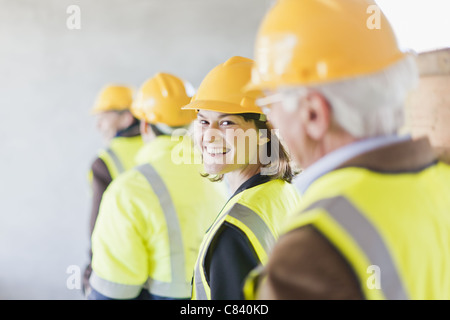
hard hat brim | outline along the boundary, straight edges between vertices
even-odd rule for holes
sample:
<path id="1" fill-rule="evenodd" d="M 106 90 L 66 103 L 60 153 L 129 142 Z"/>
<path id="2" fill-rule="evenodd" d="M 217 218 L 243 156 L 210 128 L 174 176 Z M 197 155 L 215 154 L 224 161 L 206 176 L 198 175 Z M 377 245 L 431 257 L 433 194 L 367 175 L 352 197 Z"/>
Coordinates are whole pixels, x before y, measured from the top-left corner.
<path id="1" fill-rule="evenodd" d="M 226 114 L 254 113 L 263 114 L 262 110 L 260 108 L 256 107 L 251 108 L 242 106 L 241 105 L 232 103 L 219 101 L 209 100 L 196 100 L 187 105 L 181 108 L 184 110 L 204 110 L 213 111 Z"/>

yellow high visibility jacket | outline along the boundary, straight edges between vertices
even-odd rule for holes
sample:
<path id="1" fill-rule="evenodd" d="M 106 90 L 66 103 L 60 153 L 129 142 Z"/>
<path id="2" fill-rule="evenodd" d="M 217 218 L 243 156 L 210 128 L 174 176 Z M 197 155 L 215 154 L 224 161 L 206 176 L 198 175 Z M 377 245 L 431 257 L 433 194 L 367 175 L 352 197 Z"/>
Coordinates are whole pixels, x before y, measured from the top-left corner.
<path id="1" fill-rule="evenodd" d="M 129 169 L 133 168 L 136 164 L 135 157 L 139 150 L 144 144 L 140 135 L 129 137 L 123 137 L 119 136 L 112 139 L 108 148 L 100 151 L 98 157 L 102 159 L 109 171 L 112 179 L 114 179 L 121 173 Z"/>
<path id="2" fill-rule="evenodd" d="M 121 173 L 129 169 L 133 168 L 136 164 L 135 158 L 137 153 L 144 144 L 141 135 L 131 136 L 132 137 L 119 136 L 112 139 L 108 148 L 100 150 L 98 153 L 98 157 L 105 163 L 112 180 L 118 176 Z M 92 168 L 88 173 L 88 180 L 92 184 L 93 176 Z"/>
<path id="3" fill-rule="evenodd" d="M 99 214 L 92 238 L 93 262 L 92 260 L 93 273 L 90 278 L 90 283 L 93 289 L 107 297 L 119 299 L 130 299 L 138 296 L 142 289 L 146 289 L 153 295 L 168 298 L 189 298 L 191 293 L 191 281 L 193 267 L 203 235 L 226 200 L 227 188 L 221 183 L 213 183 L 201 176 L 202 166 L 198 160 L 195 164 L 176 164 L 173 157 L 181 150 L 178 146 L 180 142 L 171 140 L 169 136 L 160 136 L 144 146 L 137 156 L 140 165 L 126 172 L 113 181 L 103 196 Z M 187 138 L 182 143 L 190 143 Z"/>
<path id="4" fill-rule="evenodd" d="M 284 231 L 286 233 L 306 225 L 312 225 L 333 244 L 348 262 L 357 276 L 363 293 L 367 299 L 450 299 L 450 166 L 439 162 L 418 171 L 406 172 L 379 172 L 360 167 L 348 167 L 339 169 L 326 174 L 315 181 L 304 195 L 301 213 L 294 216 Z"/>
<path id="5" fill-rule="evenodd" d="M 205 260 L 208 249 L 221 225 L 225 222 L 228 222 L 243 232 L 248 239 L 257 255 L 259 260 L 263 265 L 267 262 L 267 258 L 270 251 L 279 235 L 280 228 L 287 216 L 297 208 L 300 202 L 300 197 L 294 186 L 282 180 L 276 179 L 250 188 L 243 191 L 232 197 L 224 207 L 208 232 L 205 236 L 201 245 L 194 272 L 192 300 L 211 300 L 211 294 L 210 287 L 206 279 L 205 268 Z"/>

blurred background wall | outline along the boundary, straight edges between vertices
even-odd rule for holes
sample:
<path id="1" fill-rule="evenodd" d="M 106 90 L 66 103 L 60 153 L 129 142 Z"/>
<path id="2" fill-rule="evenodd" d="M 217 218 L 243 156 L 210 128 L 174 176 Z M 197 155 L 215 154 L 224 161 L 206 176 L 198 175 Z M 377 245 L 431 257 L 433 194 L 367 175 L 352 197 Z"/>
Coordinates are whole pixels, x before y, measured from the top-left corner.
<path id="1" fill-rule="evenodd" d="M 271 2 L 263 0 L 76 0 L 0 0 L 0 299 L 81 299 L 82 295 L 72 278 L 78 267 L 83 271 L 88 255 L 88 228 L 90 201 L 87 173 L 90 165 L 102 143 L 95 129 L 95 120 L 88 114 L 96 95 L 105 83 L 123 83 L 138 86 L 158 71 L 172 72 L 197 86 L 210 69 L 234 55 L 252 57 L 254 39 L 259 23 Z M 65 11 L 72 4 L 80 7 L 81 29 L 68 29 L 66 22 L 73 15 Z"/>

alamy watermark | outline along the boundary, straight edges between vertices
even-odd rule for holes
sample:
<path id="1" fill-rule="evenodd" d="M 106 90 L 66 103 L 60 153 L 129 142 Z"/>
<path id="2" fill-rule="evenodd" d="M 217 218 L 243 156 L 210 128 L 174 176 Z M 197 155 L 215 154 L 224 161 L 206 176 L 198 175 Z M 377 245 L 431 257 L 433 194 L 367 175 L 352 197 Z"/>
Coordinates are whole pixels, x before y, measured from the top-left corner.
<path id="1" fill-rule="evenodd" d="M 69 15 L 66 20 L 66 27 L 70 30 L 77 30 L 81 29 L 81 10 L 79 6 L 77 5 L 71 5 L 67 7 L 66 12 Z"/>
<path id="2" fill-rule="evenodd" d="M 192 139 L 195 140 L 198 135 L 207 134 L 199 129 L 194 129 L 193 133 L 185 129 L 178 129 L 173 132 L 171 136 L 172 141 L 180 141 L 172 150 L 171 157 L 173 164 L 214 164 L 218 165 L 229 164 L 262 164 L 261 175 L 272 175 L 276 173 L 281 147 L 279 137 L 279 129 L 248 129 L 244 131 L 243 129 L 228 129 L 224 131 L 218 129 L 210 128 L 207 132 L 209 141 L 200 146 L 191 144 Z M 192 157 L 195 147 L 202 155 L 202 157 Z"/>
<path id="3" fill-rule="evenodd" d="M 67 289 L 72 290 L 81 290 L 82 286 L 82 276 L 81 267 L 77 265 L 69 265 L 66 269 L 66 274 L 68 275 L 66 279 L 66 285 Z M 371 265 L 367 267 L 366 271 L 369 276 L 367 277 L 366 284 L 367 288 L 371 290 L 381 290 L 381 268 L 377 265 Z"/>
<path id="4" fill-rule="evenodd" d="M 68 275 L 66 279 L 66 285 L 67 289 L 72 290 L 79 290 L 81 289 L 82 281 L 82 277 L 81 270 L 80 266 L 76 265 L 69 265 L 66 269 L 66 274 L 69 274 Z"/>
<path id="5" fill-rule="evenodd" d="M 381 288 L 381 268 L 377 265 L 370 265 L 369 267 L 368 265 L 366 272 L 371 275 L 369 275 L 366 281 L 367 288 L 373 290 L 375 289 L 380 290 Z"/>
<path id="6" fill-rule="evenodd" d="M 371 14 L 366 21 L 366 25 L 368 29 L 373 30 L 377 29 L 377 30 L 381 29 L 381 9 L 376 5 L 369 5 L 366 11 L 367 14 Z"/>

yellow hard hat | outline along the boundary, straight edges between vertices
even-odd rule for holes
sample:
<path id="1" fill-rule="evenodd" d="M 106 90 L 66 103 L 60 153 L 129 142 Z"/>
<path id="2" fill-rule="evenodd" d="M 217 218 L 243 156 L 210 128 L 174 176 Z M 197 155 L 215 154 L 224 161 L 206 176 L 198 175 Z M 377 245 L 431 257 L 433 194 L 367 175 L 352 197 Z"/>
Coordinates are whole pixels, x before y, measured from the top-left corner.
<path id="1" fill-rule="evenodd" d="M 162 123 L 172 127 L 187 125 L 195 118 L 195 112 L 190 112 L 182 111 L 181 107 L 189 103 L 190 97 L 187 92 L 186 82 L 171 74 L 165 73 L 158 73 L 143 83 L 139 90 L 131 108 L 131 111 L 136 118 L 144 120 L 148 123 L 155 124 Z"/>
<path id="2" fill-rule="evenodd" d="M 255 64 L 252 74 L 252 78 L 245 90 L 274 89 L 279 86 L 302 85 L 311 85 L 365 75 L 379 71 L 402 59 L 406 54 L 399 49 L 396 37 L 388 21 L 374 1 L 370 0 L 278 0 L 266 15 L 259 29 L 255 45 Z"/>
<path id="3" fill-rule="evenodd" d="M 102 112 L 113 111 L 117 111 L 128 110 L 131 106 L 133 99 L 133 89 L 127 86 L 117 85 L 106 85 L 100 92 L 91 111 L 92 114 L 96 114 Z"/>
<path id="4" fill-rule="evenodd" d="M 192 98 L 190 103 L 182 109 L 199 110 L 207 110 L 230 114 L 249 113 L 263 114 L 263 110 L 255 104 L 255 95 L 247 94 L 243 92 L 243 87 L 247 84 L 251 77 L 251 72 L 254 62 L 250 59 L 238 56 L 234 56 L 225 62 L 217 66 L 210 71 L 203 80 L 198 89 L 196 94 Z"/>

